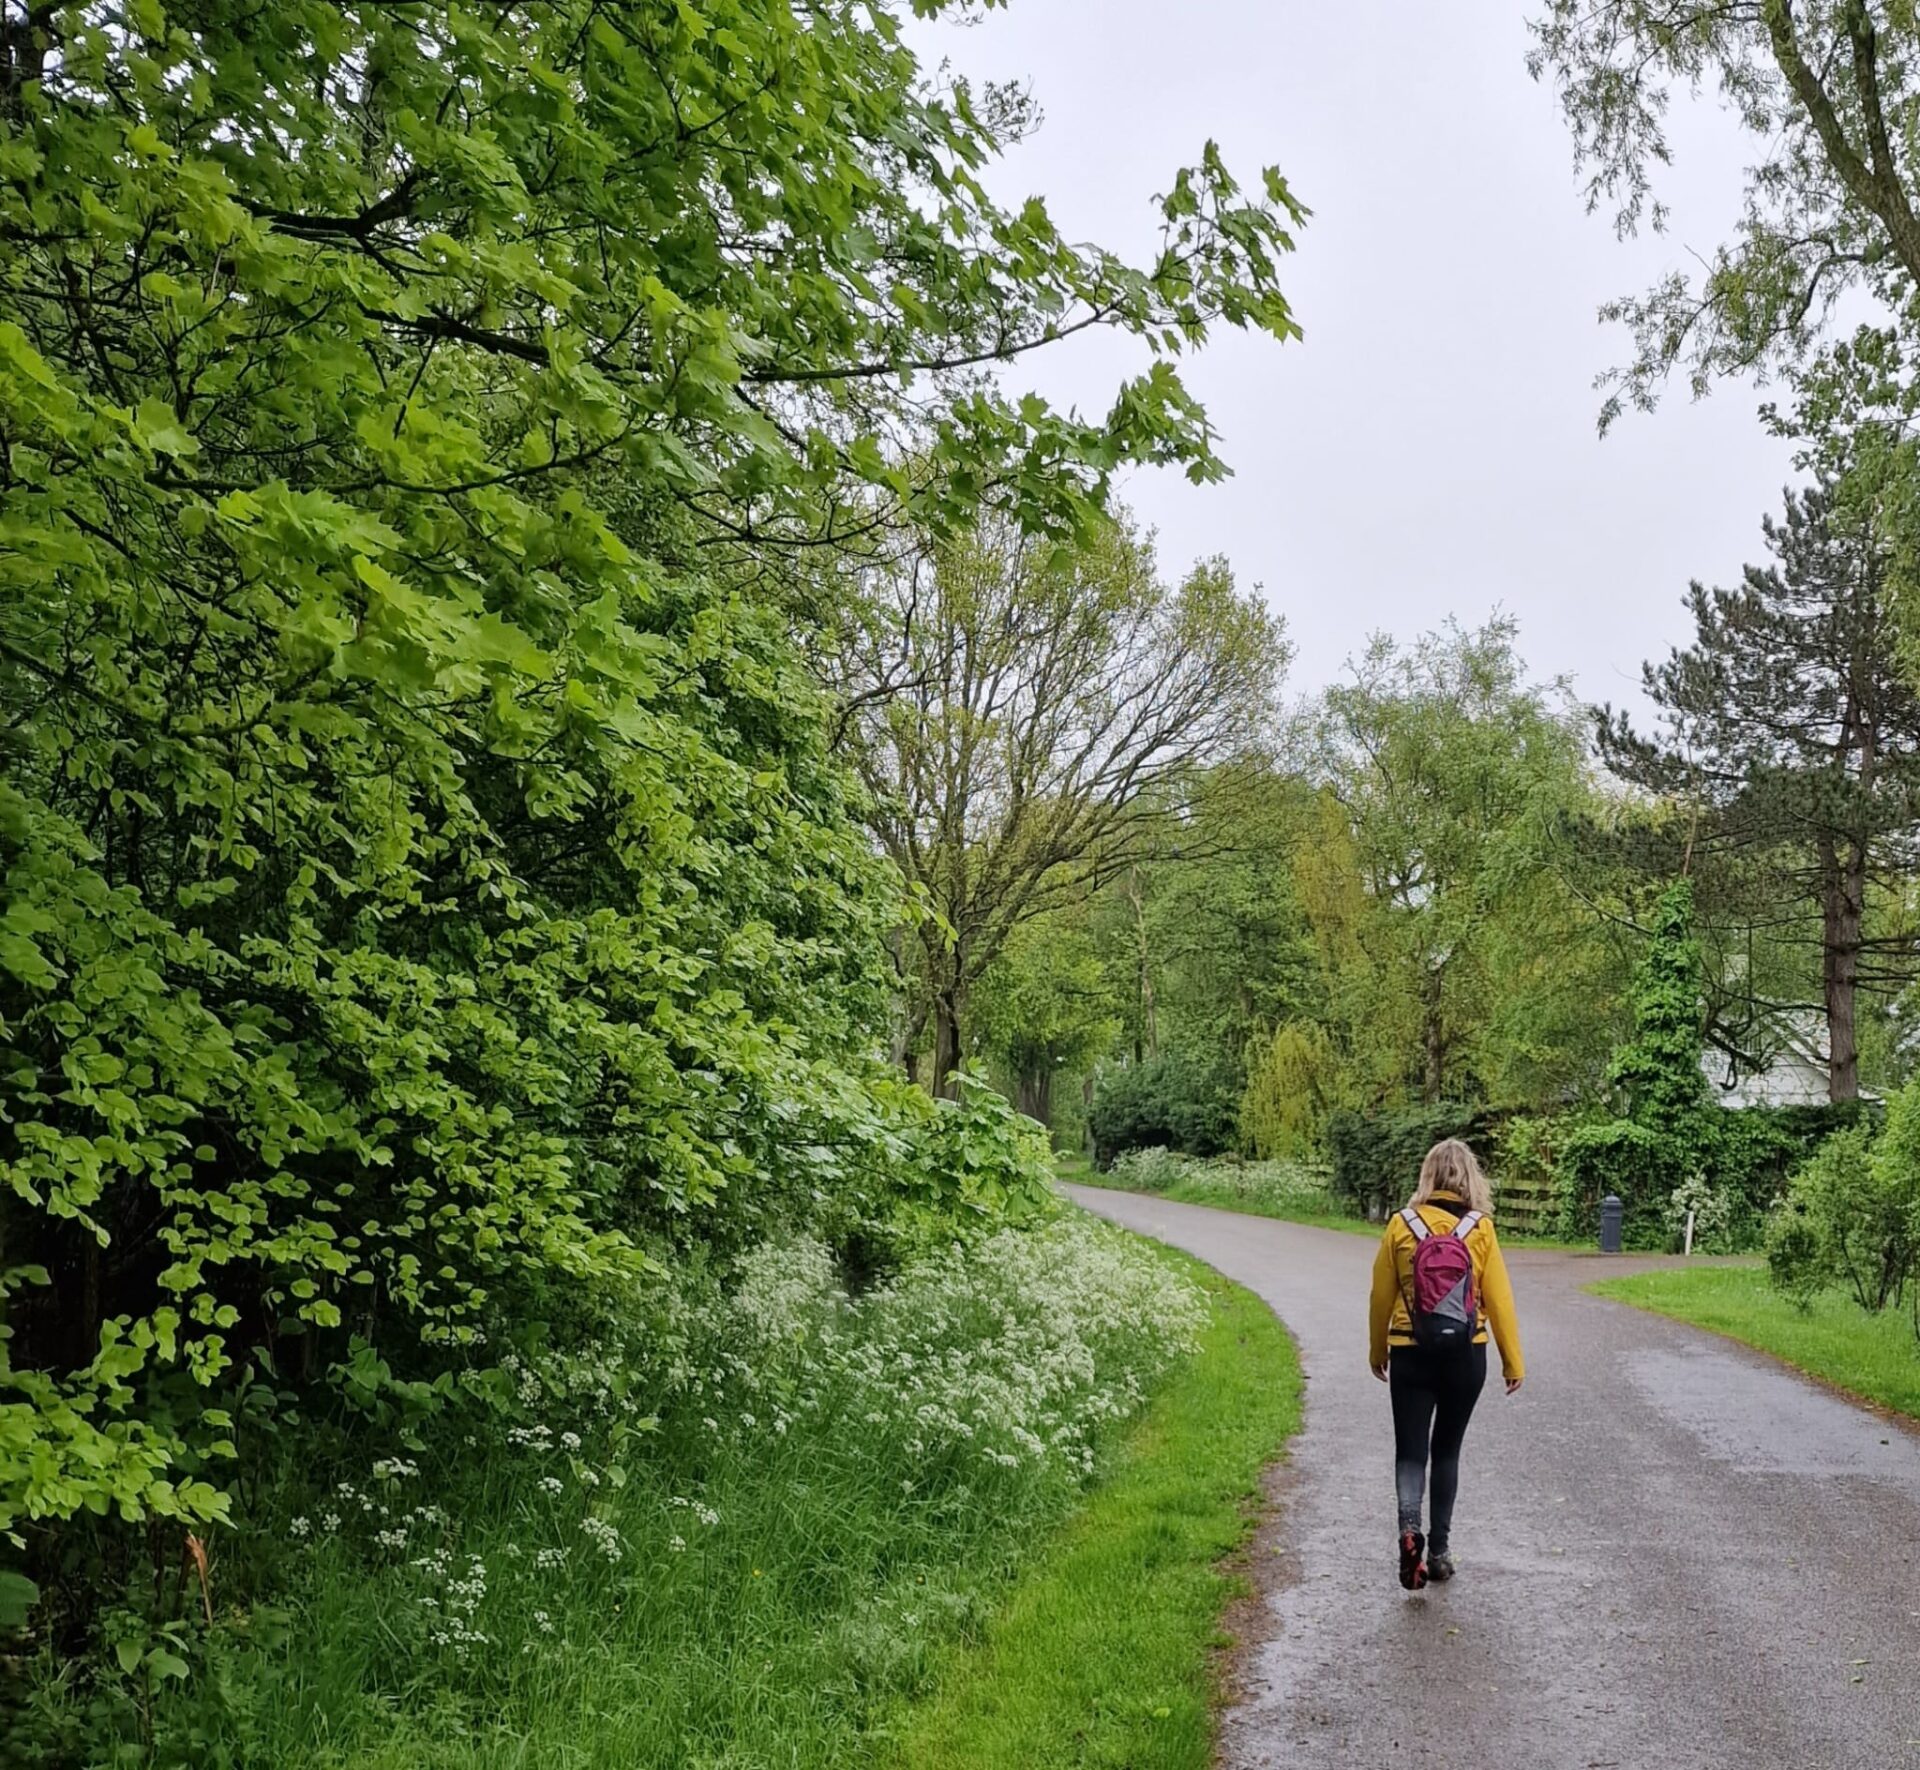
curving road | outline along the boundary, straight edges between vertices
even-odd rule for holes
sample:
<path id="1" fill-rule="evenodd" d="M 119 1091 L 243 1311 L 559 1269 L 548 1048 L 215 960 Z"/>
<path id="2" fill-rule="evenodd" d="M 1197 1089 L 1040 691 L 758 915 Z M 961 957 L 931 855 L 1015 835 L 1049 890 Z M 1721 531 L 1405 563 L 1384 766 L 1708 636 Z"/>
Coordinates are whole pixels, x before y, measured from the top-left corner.
<path id="1" fill-rule="evenodd" d="M 1385 1391 L 1365 1370 L 1369 1239 L 1126 1194 L 1070 1188 L 1089 1209 L 1188 1250 L 1269 1301 L 1297 1339 L 1308 1381 L 1305 1420 L 1281 1483 L 1280 1551 L 1262 1571 L 1265 1640 L 1250 1650 L 1223 1731 L 1221 1762 L 1235 1770 L 1461 1770 L 1877 1770 L 1920 1765 L 1920 1439 L 1762 1357 L 1717 1338 L 1583 1294 L 1598 1258 L 1510 1250 L 1530 1375 L 1511 1401 L 1490 1381 L 1468 1440 L 1454 1537 L 1462 1574 L 1451 1586 L 1409 1596 L 1394 1581 L 1389 1419 Z"/>

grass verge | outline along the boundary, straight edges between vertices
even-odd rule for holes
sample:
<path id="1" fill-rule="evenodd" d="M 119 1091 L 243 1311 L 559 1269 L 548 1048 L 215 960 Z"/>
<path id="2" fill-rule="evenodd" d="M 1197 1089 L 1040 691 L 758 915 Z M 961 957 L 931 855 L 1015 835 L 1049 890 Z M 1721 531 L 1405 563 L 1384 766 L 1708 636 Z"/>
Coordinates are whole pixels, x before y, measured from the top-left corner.
<path id="1" fill-rule="evenodd" d="M 1774 1290 L 1762 1268 L 1718 1266 L 1646 1273 L 1609 1280 L 1587 1287 L 1594 1293 L 1723 1334 L 1765 1352 L 1802 1371 L 1861 1398 L 1920 1419 L 1920 1354 L 1909 1319 L 1897 1308 L 1873 1315 L 1840 1290 L 1821 1293 L 1804 1312 Z"/>
<path id="2" fill-rule="evenodd" d="M 1206 1287 L 1213 1313 L 1198 1354 L 1170 1376 L 1090 1497 L 1019 1579 L 978 1640 L 950 1656 L 929 1699 L 902 1718 L 889 1764 L 896 1770 L 1203 1770 L 1210 1760 L 1215 1664 L 1221 1613 L 1242 1582 L 1221 1564 L 1248 1534 L 1261 1471 L 1299 1424 L 1301 1383 L 1292 1343 L 1265 1304 L 1201 1264 L 1167 1252 Z"/>
<path id="3" fill-rule="evenodd" d="M 1242 1169 L 1198 1163 L 1184 1164 L 1184 1171 L 1150 1185 L 1127 1184 L 1124 1173 L 1096 1171 L 1084 1156 L 1056 1157 L 1056 1171 L 1063 1181 L 1095 1187 L 1136 1192 L 1178 1203 L 1200 1205 L 1377 1239 L 1383 1227 L 1345 1209 L 1325 1190 L 1261 1184 L 1261 1170 L 1274 1164 L 1248 1164 Z M 1523 1232 L 1501 1225 L 1499 1234 L 1504 1245 L 1562 1251 L 1589 1251 L 1594 1244 Z"/>
<path id="4" fill-rule="evenodd" d="M 149 1681 L 141 1668 L 144 1582 L 131 1570 L 89 1656 L 40 1642 L 23 1680 L 0 1677 L 6 1770 L 137 1763 L 150 1770 L 590 1770 L 848 1770 L 881 1759 L 960 1643 L 983 1640 L 1027 1572 L 1130 1443 L 1129 1430 L 1187 1392 L 1199 1347 L 1219 1348 L 1219 1308 L 1152 1244 L 1074 1211 L 1056 1221 L 913 1252 L 883 1282 L 851 1295 L 829 1247 L 806 1239 L 763 1245 L 722 1275 L 693 1262 L 568 1344 L 501 1355 L 519 1397 L 512 1412 L 472 1409 L 392 1459 L 357 1439 L 319 1467 L 290 1455 L 235 1528 L 213 1537 L 208 1620 L 177 1580 L 167 1593 L 185 1664 Z M 1282 1388 L 1289 1366 L 1265 1361 L 1257 1377 Z"/>
<path id="5" fill-rule="evenodd" d="M 1324 1196 L 1301 1198 L 1265 1195 L 1208 1176 L 1177 1181 L 1164 1189 L 1156 1188 L 1153 1194 L 1173 1202 L 1200 1205 L 1377 1238 L 1382 1227 L 1324 1201 Z M 1095 1175 L 1087 1184 L 1103 1185 L 1103 1177 Z"/>

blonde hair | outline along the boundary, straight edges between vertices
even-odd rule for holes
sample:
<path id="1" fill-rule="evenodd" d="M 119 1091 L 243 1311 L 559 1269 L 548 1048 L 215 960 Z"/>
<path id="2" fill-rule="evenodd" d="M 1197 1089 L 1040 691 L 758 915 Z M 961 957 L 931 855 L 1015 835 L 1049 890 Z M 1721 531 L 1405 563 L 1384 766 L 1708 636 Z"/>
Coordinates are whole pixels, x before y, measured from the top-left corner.
<path id="1" fill-rule="evenodd" d="M 1410 1203 L 1416 1207 L 1429 1202 L 1436 1192 L 1445 1191 L 1463 1198 L 1470 1210 L 1491 1214 L 1493 1201 L 1491 1188 L 1472 1150 L 1460 1139 L 1448 1139 L 1434 1145 L 1423 1160 L 1418 1182 Z"/>

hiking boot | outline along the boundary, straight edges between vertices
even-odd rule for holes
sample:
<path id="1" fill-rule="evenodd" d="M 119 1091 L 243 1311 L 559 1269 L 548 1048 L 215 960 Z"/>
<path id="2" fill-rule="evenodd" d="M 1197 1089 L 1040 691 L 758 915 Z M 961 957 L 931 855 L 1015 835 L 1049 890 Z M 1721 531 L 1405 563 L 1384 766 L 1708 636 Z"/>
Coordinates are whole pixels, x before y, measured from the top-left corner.
<path id="1" fill-rule="evenodd" d="M 1401 1533 L 1399 1548 L 1399 1579 L 1402 1586 L 1410 1591 L 1421 1590 L 1427 1582 L 1428 1570 L 1423 1558 L 1424 1536 L 1417 1530 L 1406 1530 Z"/>
<path id="2" fill-rule="evenodd" d="M 1454 1577 L 1457 1570 L 1455 1561 L 1449 1548 L 1433 1548 L 1427 1556 L 1426 1569 L 1428 1579 L 1435 1583 L 1442 1583 Z"/>

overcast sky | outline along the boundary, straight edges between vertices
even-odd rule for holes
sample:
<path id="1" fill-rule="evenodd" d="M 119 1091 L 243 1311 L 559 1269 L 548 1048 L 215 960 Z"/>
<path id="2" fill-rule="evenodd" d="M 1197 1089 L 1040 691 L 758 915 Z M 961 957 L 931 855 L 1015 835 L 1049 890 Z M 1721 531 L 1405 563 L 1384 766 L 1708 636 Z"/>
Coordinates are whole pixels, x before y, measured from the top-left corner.
<path id="1" fill-rule="evenodd" d="M 1762 431 L 1757 390 L 1729 385 L 1697 404 L 1678 386 L 1653 416 L 1630 414 L 1600 440 L 1594 376 L 1626 355 L 1625 334 L 1596 321 L 1598 304 L 1710 250 L 1737 212 L 1745 142 L 1708 110 L 1681 122 L 1669 233 L 1621 245 L 1607 217 L 1587 215 L 1553 93 L 1525 73 L 1527 1 L 1295 0 L 1016 0 L 973 25 L 916 27 L 915 49 L 970 76 L 1030 81 L 1046 123 L 994 173 L 1001 198 L 1042 194 L 1065 233 L 1145 257 L 1155 237 L 1150 197 L 1213 136 L 1245 184 L 1274 162 L 1313 213 L 1283 274 L 1306 338 L 1285 346 L 1223 330 L 1185 372 L 1216 423 L 1234 478 L 1204 489 L 1163 473 L 1136 475 L 1123 495 L 1157 533 L 1168 570 L 1220 551 L 1284 613 L 1299 651 L 1292 684 L 1305 691 L 1331 680 L 1375 628 L 1411 638 L 1452 614 L 1475 623 L 1499 606 L 1519 618 L 1522 650 L 1537 676 L 1570 675 L 1583 698 L 1636 701 L 1640 661 L 1687 637 L 1681 600 L 1690 577 L 1728 583 L 1760 551 L 1759 520 L 1793 474 L 1785 447 Z M 1021 374 L 1051 398 L 1101 412 L 1133 357 L 1104 340 L 1058 347 Z"/>

